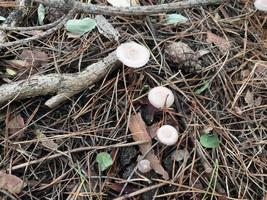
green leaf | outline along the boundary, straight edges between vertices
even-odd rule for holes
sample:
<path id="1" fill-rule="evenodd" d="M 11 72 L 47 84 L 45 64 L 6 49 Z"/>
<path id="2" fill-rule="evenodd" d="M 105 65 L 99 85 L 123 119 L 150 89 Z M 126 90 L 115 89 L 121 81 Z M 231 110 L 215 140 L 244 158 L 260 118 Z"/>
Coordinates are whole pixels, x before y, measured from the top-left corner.
<path id="1" fill-rule="evenodd" d="M 0 21 L 5 21 L 7 19 L 5 17 L 1 16 L 0 17 Z"/>
<path id="2" fill-rule="evenodd" d="M 195 91 L 195 93 L 199 95 L 200 94 L 209 88 L 209 82 L 208 81 L 204 81 L 204 85 L 202 87 Z"/>
<path id="3" fill-rule="evenodd" d="M 45 24 L 43 23 L 45 16 L 45 8 L 43 4 L 39 4 L 38 11 L 38 21 L 40 25 L 41 25 Z"/>
<path id="4" fill-rule="evenodd" d="M 104 152 L 102 152 L 98 154 L 97 153 L 96 160 L 99 166 L 101 171 L 104 171 L 105 170 L 113 164 L 112 158 L 111 157 L 108 153 Z"/>
<path id="5" fill-rule="evenodd" d="M 17 73 L 15 70 L 8 68 L 6 68 L 6 73 L 11 76 L 15 76 Z"/>
<path id="6" fill-rule="evenodd" d="M 208 148 L 215 148 L 219 146 L 220 142 L 217 134 L 203 134 L 200 138 L 200 142 L 203 147 Z"/>
<path id="7" fill-rule="evenodd" d="M 172 24 L 182 23 L 186 23 L 188 20 L 189 19 L 180 14 L 168 14 L 166 17 L 165 22 L 166 20 L 165 24 L 167 25 Z"/>
<path id="8" fill-rule="evenodd" d="M 75 20 L 77 19 L 69 20 L 68 20 L 65 26 L 67 30 L 68 31 L 75 34 L 82 35 L 87 32 L 89 32 L 95 28 L 97 24 L 96 21 L 90 18 L 83 18 L 85 19 L 81 19 Z"/>

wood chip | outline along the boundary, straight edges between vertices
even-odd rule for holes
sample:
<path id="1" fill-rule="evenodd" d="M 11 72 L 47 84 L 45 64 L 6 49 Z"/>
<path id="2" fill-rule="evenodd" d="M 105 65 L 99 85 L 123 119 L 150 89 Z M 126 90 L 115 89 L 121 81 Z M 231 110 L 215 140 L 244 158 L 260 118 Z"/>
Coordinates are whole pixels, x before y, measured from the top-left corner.
<path id="1" fill-rule="evenodd" d="M 132 116 L 131 117 L 129 123 L 129 128 L 132 134 L 133 139 L 136 141 L 146 141 L 146 143 L 142 144 L 139 145 L 140 153 L 141 151 L 142 155 L 146 155 L 145 158 L 150 161 L 151 167 L 155 172 L 161 175 L 162 175 L 163 179 L 167 180 L 169 179 L 169 175 L 168 174 L 161 165 L 159 160 L 152 149 L 152 143 L 151 138 L 148 133 L 146 129 L 146 126 L 142 118 L 140 113 L 137 114 Z"/>

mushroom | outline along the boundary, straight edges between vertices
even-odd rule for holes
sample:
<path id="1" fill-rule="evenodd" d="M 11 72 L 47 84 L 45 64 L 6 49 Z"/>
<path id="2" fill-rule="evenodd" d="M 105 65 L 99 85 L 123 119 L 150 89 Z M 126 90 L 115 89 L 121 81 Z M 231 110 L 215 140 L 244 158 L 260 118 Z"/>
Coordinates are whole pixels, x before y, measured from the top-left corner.
<path id="1" fill-rule="evenodd" d="M 132 41 L 133 42 L 127 42 L 122 44 L 117 48 L 116 53 L 118 60 L 119 60 L 124 64 L 129 67 L 135 68 L 139 68 L 144 66 L 149 60 L 150 56 L 150 53 L 148 49 L 144 46 Z"/>
<path id="2" fill-rule="evenodd" d="M 177 129 L 170 125 L 164 125 L 158 129 L 157 132 L 157 137 L 159 141 L 160 142 L 168 146 L 174 145 L 177 142 L 178 138 L 178 134 Z"/>
<path id="3" fill-rule="evenodd" d="M 146 159 L 142 159 L 144 160 L 140 160 L 137 165 L 138 170 L 143 173 L 146 173 L 150 171 L 151 170 L 150 161 Z"/>
<path id="4" fill-rule="evenodd" d="M 256 9 L 267 12 L 267 0 L 257 0 L 254 2 L 254 6 L 256 7 Z"/>
<path id="5" fill-rule="evenodd" d="M 151 104 L 155 107 L 159 109 L 168 108 L 174 103 L 174 95 L 171 90 L 167 88 L 162 86 L 158 86 L 150 90 L 148 94 L 148 99 L 150 103 Z"/>

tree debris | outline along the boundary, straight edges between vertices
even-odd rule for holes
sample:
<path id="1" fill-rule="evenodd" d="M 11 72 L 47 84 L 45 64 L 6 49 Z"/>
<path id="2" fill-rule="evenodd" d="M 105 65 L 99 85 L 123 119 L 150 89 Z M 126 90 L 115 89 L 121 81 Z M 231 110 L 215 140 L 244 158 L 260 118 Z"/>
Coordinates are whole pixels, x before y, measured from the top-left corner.
<path id="1" fill-rule="evenodd" d="M 146 143 L 142 144 L 139 145 L 140 151 L 140 152 L 146 157 L 144 158 L 150 161 L 151 168 L 157 173 L 161 175 L 166 180 L 170 179 L 168 174 L 164 169 L 160 163 L 159 159 L 157 157 L 154 153 L 153 149 L 152 148 L 152 143 L 151 138 L 148 133 L 146 129 L 146 126 L 142 118 L 140 113 L 137 114 L 133 115 L 132 115 L 129 122 L 129 128 L 132 134 L 133 139 L 136 141 L 146 141 Z"/>

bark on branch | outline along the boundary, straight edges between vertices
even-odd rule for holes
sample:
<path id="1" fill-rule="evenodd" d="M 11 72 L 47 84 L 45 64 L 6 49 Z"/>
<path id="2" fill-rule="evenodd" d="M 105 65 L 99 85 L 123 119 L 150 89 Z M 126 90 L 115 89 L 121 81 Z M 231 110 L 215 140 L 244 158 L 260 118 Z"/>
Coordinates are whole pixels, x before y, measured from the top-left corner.
<path id="1" fill-rule="evenodd" d="M 99 5 L 84 3 L 72 0 L 32 0 L 35 2 L 41 3 L 47 6 L 54 7 L 60 9 L 68 10 L 72 8 L 75 8 L 77 12 L 85 13 L 90 14 L 113 15 L 146 15 L 162 13 L 167 12 L 176 11 L 181 9 L 185 9 L 213 4 L 219 4 L 223 2 L 223 0 L 191 0 L 172 3 L 168 3 L 164 4 L 147 6 L 122 7 L 103 6 Z"/>
<path id="2" fill-rule="evenodd" d="M 10 100 L 18 100 L 31 97 L 43 95 L 54 94 L 56 93 L 56 97 L 55 95 L 44 104 L 51 108 L 56 106 L 67 99 L 85 89 L 90 85 L 91 85 L 105 76 L 111 68 L 114 63 L 118 60 L 114 51 L 106 57 L 102 60 L 87 67 L 86 69 L 79 73 L 67 74 L 55 74 L 55 73 L 47 75 L 37 75 L 33 76 L 27 80 L 23 80 L 6 84 L 0 86 L 0 104 L 1 104 Z"/>

